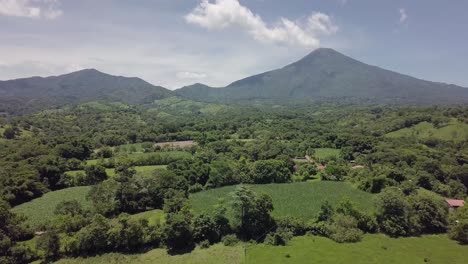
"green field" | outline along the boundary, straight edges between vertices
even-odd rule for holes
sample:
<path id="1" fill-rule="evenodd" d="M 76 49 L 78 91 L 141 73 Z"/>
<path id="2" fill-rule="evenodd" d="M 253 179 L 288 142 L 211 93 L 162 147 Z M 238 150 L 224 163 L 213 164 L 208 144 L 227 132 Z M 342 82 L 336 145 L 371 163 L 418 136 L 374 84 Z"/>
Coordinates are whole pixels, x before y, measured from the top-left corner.
<path id="1" fill-rule="evenodd" d="M 155 170 L 162 170 L 166 169 L 166 165 L 154 165 L 152 166 L 135 166 L 135 171 L 136 169 L 137 174 L 146 176 L 150 176 Z M 77 175 L 79 173 L 85 173 L 84 170 L 76 170 L 74 171 L 69 171 L 65 173 L 71 176 L 73 176 Z M 115 176 L 115 170 L 112 168 L 108 168 L 107 167 L 106 172 L 109 177 L 111 177 Z"/>
<path id="2" fill-rule="evenodd" d="M 341 152 L 341 150 L 340 149 L 326 148 L 315 148 L 314 150 L 315 152 L 313 156 L 316 158 L 321 159 L 326 159 L 335 157 L 338 158 Z"/>
<path id="3" fill-rule="evenodd" d="M 176 159 L 189 158 L 192 156 L 190 152 L 182 151 L 168 151 L 166 152 L 162 151 L 164 152 L 158 152 L 138 153 L 134 153 L 123 156 L 118 156 L 114 158 L 117 160 L 120 158 L 126 158 L 132 161 L 138 161 L 138 160 L 150 157 L 154 155 L 159 155 L 162 157 L 164 157 Z M 86 163 L 88 165 L 98 164 L 101 161 L 108 161 L 108 159 L 94 159 L 90 160 L 87 160 Z"/>
<path id="4" fill-rule="evenodd" d="M 331 264 L 340 263 L 346 264 L 351 263 L 368 264 L 403 264 L 432 263 L 441 264 L 445 263 L 456 264 L 466 263 L 468 256 L 468 246 L 462 246 L 442 235 L 432 235 L 428 236 L 396 239 L 381 235 L 365 235 L 362 242 L 340 244 L 326 238 L 313 236 L 294 237 L 287 246 L 270 246 L 262 244 L 251 244 L 228 247 L 218 244 L 214 245 L 207 249 L 197 249 L 187 254 L 171 256 L 166 253 L 165 249 L 157 249 L 141 254 L 128 255 L 117 253 L 104 254 L 96 257 L 69 259 L 60 260 L 56 263 L 68 264 L 81 263 L 92 264 L 133 263 L 175 263 L 194 263 L 208 264 L 212 263 L 277 264 L 292 264 L 315 263 Z"/>
<path id="5" fill-rule="evenodd" d="M 205 114 L 216 114 L 221 110 L 229 108 L 224 105 L 219 104 L 199 102 L 180 98 L 174 96 L 167 98 L 163 99 L 154 101 L 154 105 L 158 107 L 166 110 L 172 113 L 172 112 L 180 114 L 192 114 L 195 112 L 199 112 Z"/>
<path id="6" fill-rule="evenodd" d="M 163 224 L 165 220 L 165 216 L 163 211 L 159 209 L 154 209 L 156 210 L 152 210 L 136 214 L 132 215 L 131 214 L 131 218 L 138 219 L 145 219 L 149 221 L 147 222 L 151 225 Z"/>
<path id="7" fill-rule="evenodd" d="M 440 128 L 435 128 L 433 124 L 426 122 L 422 122 L 409 128 L 405 128 L 386 134 L 386 137 L 392 138 L 409 137 L 414 137 L 422 139 L 430 138 L 434 138 L 442 140 L 453 140 L 457 142 L 463 141 L 468 139 L 468 124 L 462 123 L 455 120 L 451 120 L 447 125 Z"/>
<path id="8" fill-rule="evenodd" d="M 227 264 L 237 264 L 244 263 L 244 247 L 240 245 L 231 247 L 226 247 L 220 244 L 216 244 L 207 249 L 201 249 L 197 248 L 191 252 L 186 254 L 170 256 L 165 249 L 155 249 L 143 254 L 127 255 L 116 253 L 103 254 L 103 255 L 95 257 L 71 259 L 64 259 L 56 262 L 62 264 L 99 264 L 130 263 L 138 263 L 143 264 L 148 263 L 180 264 L 216 264 L 220 263 Z"/>
<path id="9" fill-rule="evenodd" d="M 400 238 L 396 239 L 381 235 L 365 235 L 362 242 L 356 243 L 348 243 L 340 244 L 326 238 L 320 237 L 311 237 L 307 236 L 294 238 L 287 246 L 274 247 L 261 244 L 248 246 L 246 250 L 246 263 L 264 264 L 287 263 L 301 264 L 304 263 L 315 263 L 332 264 L 341 263 L 345 264 L 352 263 L 366 264 L 383 263 L 405 264 L 430 263 L 443 263 L 458 264 L 467 263 L 468 255 L 468 246 L 463 246 L 459 245 L 454 241 L 450 240 L 444 235 L 439 235 L 408 238 Z"/>
<path id="10" fill-rule="evenodd" d="M 83 187 L 74 187 L 47 193 L 41 197 L 20 205 L 13 208 L 12 209 L 13 212 L 22 214 L 27 216 L 26 223 L 30 225 L 32 228 L 36 228 L 42 224 L 53 218 L 55 208 L 57 204 L 63 201 L 68 201 L 73 199 L 77 200 L 86 208 L 91 208 L 91 203 L 86 200 L 86 195 L 92 187 L 88 186 L 85 186 Z"/>
<path id="11" fill-rule="evenodd" d="M 286 184 L 249 185 L 256 192 L 269 194 L 272 198 L 274 207 L 273 216 L 294 216 L 306 219 L 316 218 L 321 206 L 325 201 L 329 201 L 333 205 L 339 203 L 342 199 L 347 198 L 351 199 L 359 208 L 365 211 L 372 212 L 374 209 L 373 195 L 356 189 L 347 183 L 339 182 L 313 181 L 315 182 L 305 182 Z M 191 195 L 190 198 L 193 209 L 195 213 L 203 213 L 208 214 L 213 211 L 214 205 L 222 198 L 225 204 L 229 204 L 231 192 L 235 189 L 235 186 L 229 186 L 196 193 Z"/>

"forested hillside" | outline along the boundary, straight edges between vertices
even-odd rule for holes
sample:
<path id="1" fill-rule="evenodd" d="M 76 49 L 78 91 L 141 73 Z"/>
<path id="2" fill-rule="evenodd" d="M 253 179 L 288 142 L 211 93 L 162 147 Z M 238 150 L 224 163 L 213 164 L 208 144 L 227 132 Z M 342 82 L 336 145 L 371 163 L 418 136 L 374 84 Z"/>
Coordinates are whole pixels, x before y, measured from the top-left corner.
<path id="1" fill-rule="evenodd" d="M 468 157 L 467 130 L 461 129 L 468 124 L 468 109 L 464 107 L 442 107 L 364 106 L 331 103 L 282 105 L 268 104 L 246 105 L 202 103 L 173 97 L 138 106 L 121 103 L 92 102 L 0 120 L 0 169 L 1 209 L 8 225 L 2 228 L 2 254 L 6 260 L 19 263 L 39 259 L 47 261 L 114 252 L 126 253 L 147 252 L 162 257 L 160 248 L 176 255 L 182 252 L 192 252 L 194 259 L 205 254 L 203 249 L 222 242 L 209 251 L 219 255 L 243 252 L 227 246 L 254 241 L 272 245 L 285 245 L 295 236 L 307 235 L 326 237 L 341 244 L 370 239 L 370 233 L 380 233 L 395 237 L 407 237 L 441 233 L 440 241 L 450 247 L 445 234 L 462 244 L 468 242 L 465 238 L 467 213 L 464 207 L 450 214 L 444 198 L 466 199 L 468 184 Z M 252 250 L 248 258 L 261 257 L 261 249 Z"/>

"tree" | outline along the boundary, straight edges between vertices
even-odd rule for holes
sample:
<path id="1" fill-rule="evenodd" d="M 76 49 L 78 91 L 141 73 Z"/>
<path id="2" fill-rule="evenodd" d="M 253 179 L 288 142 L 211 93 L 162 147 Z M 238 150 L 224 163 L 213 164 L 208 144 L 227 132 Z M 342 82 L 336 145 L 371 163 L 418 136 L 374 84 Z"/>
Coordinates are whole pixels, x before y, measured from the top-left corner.
<path id="1" fill-rule="evenodd" d="M 1 199 L 0 200 L 0 263 L 28 263 L 32 260 L 30 252 L 25 248 L 17 244 L 17 240 L 18 241 L 24 238 L 28 235 L 26 231 L 22 226 L 23 219 L 14 214 L 9 210 L 10 208 L 7 202 Z"/>
<path id="2" fill-rule="evenodd" d="M 450 218 L 449 231 L 449 236 L 450 238 L 459 242 L 462 244 L 468 244 L 468 206 L 466 205 L 458 209 Z"/>
<path id="3" fill-rule="evenodd" d="M 55 216 L 54 223 L 54 227 L 59 231 L 69 233 L 75 232 L 79 230 L 83 227 L 87 225 L 89 221 L 87 213 L 83 209 L 81 204 L 76 200 L 71 200 L 69 201 L 63 201 L 59 203 L 56 207 L 54 212 Z"/>
<path id="4" fill-rule="evenodd" d="M 172 213 L 167 215 L 166 222 L 164 229 L 165 242 L 169 252 L 173 253 L 182 250 L 189 249 L 193 248 L 193 239 L 191 222 L 187 218 L 183 213 Z"/>
<path id="5" fill-rule="evenodd" d="M 448 208 L 445 201 L 430 194 L 424 193 L 419 193 L 410 197 L 409 202 L 412 209 L 412 214 L 417 225 L 421 233 L 441 233 L 446 232 L 447 228 Z"/>
<path id="6" fill-rule="evenodd" d="M 270 214 L 273 209 L 271 197 L 265 194 L 258 195 L 248 188 L 244 186 L 238 186 L 233 194 L 232 206 L 234 214 L 234 226 L 239 236 L 246 240 L 253 239 L 260 241 L 263 240 L 266 235 L 276 227 L 273 219 Z"/>
<path id="7" fill-rule="evenodd" d="M 104 216 L 97 214 L 93 218 L 90 224 L 86 226 L 76 233 L 75 237 L 77 242 L 77 249 L 78 253 L 85 255 L 90 255 L 104 251 L 108 248 L 108 232 L 110 228 L 109 221 Z"/>
<path id="8" fill-rule="evenodd" d="M 201 242 L 207 240 L 211 244 L 218 242 L 220 238 L 220 234 L 218 232 L 215 221 L 209 216 L 201 214 L 195 218 L 193 225 L 193 235 L 195 242 Z"/>
<path id="9" fill-rule="evenodd" d="M 253 183 L 259 184 L 272 183 L 283 183 L 291 181 L 291 172 L 288 168 L 286 163 L 284 161 L 276 160 L 259 160 L 252 164 L 251 172 L 251 176 L 253 180 Z"/>
<path id="10" fill-rule="evenodd" d="M 16 135 L 16 131 L 12 127 L 9 127 L 5 128 L 5 129 L 3 133 L 3 137 L 7 139 L 14 139 Z"/>
<path id="11" fill-rule="evenodd" d="M 93 185 L 101 182 L 107 179 L 109 177 L 108 176 L 104 167 L 100 165 L 96 165 L 94 164 L 85 167 L 85 184 L 89 185 Z"/>
<path id="12" fill-rule="evenodd" d="M 93 186 L 87 195 L 87 199 L 92 200 L 94 210 L 99 214 L 108 216 L 116 214 L 118 210 L 118 202 L 116 197 L 119 185 L 119 183 L 112 179 L 109 179 L 97 185 Z"/>
<path id="13" fill-rule="evenodd" d="M 410 218 L 411 208 L 408 202 L 404 198 L 404 194 L 396 188 L 391 187 L 383 190 L 379 196 L 377 202 L 378 211 L 377 214 L 377 220 L 381 231 L 389 235 L 394 237 L 403 236 L 407 236 L 411 234 L 411 227 Z"/>
<path id="14" fill-rule="evenodd" d="M 113 249 L 118 250 L 130 252 L 134 251 L 145 244 L 147 240 L 148 232 L 148 221 L 145 219 L 134 219 L 130 218 L 128 214 L 124 213 L 117 218 L 117 222 L 112 224 L 108 232 L 108 243 Z"/>
<path id="15" fill-rule="evenodd" d="M 56 231 L 50 230 L 40 236 L 39 237 L 36 243 L 36 247 L 41 250 L 44 251 L 44 255 L 45 259 L 47 262 L 55 260 L 59 257 L 60 253 L 60 240 L 59 236 Z"/>

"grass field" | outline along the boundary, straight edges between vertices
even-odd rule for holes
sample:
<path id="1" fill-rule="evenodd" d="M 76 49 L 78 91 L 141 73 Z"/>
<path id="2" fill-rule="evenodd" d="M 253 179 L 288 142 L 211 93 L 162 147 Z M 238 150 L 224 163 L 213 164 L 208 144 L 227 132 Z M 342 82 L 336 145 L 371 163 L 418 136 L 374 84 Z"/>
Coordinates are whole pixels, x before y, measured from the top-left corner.
<path id="1" fill-rule="evenodd" d="M 89 186 L 82 187 L 74 187 L 47 193 L 41 197 L 20 205 L 13 208 L 12 209 L 13 212 L 22 214 L 27 216 L 26 223 L 35 228 L 45 223 L 53 217 L 55 208 L 57 204 L 63 201 L 73 200 L 74 199 L 79 201 L 85 208 L 89 208 L 92 206 L 90 202 L 86 200 L 86 195 L 92 187 Z"/>
<path id="2" fill-rule="evenodd" d="M 422 139 L 429 138 L 434 138 L 444 140 L 453 140 L 457 142 L 462 141 L 468 139 L 468 124 L 462 123 L 455 120 L 451 120 L 447 125 L 440 128 L 435 128 L 433 124 L 426 122 L 422 122 L 409 128 L 405 128 L 386 134 L 387 137 L 391 138 L 410 137 L 414 137 Z"/>
<path id="3" fill-rule="evenodd" d="M 326 200 L 335 205 L 345 198 L 349 198 L 362 210 L 370 212 L 374 210 L 373 195 L 356 189 L 347 183 L 337 182 L 316 181 L 314 182 L 306 182 L 286 184 L 249 185 L 256 192 L 269 194 L 272 198 L 274 207 L 273 216 L 294 216 L 306 219 L 316 218 L 321 206 Z M 203 213 L 208 214 L 212 212 L 215 204 L 222 198 L 227 206 L 230 200 L 230 195 L 236 186 L 229 186 L 227 187 L 219 188 L 193 194 L 190 197 L 191 203 L 195 213 Z"/>
<path id="4" fill-rule="evenodd" d="M 138 219 L 145 219 L 149 221 L 147 222 L 151 225 L 163 224 L 165 220 L 165 215 L 163 211 L 164 210 L 157 209 L 156 210 L 152 210 L 136 214 L 132 215 L 131 214 L 131 218 Z"/>
<path id="5" fill-rule="evenodd" d="M 166 169 L 166 165 L 154 165 L 152 166 L 135 166 L 135 171 L 136 169 L 137 174 L 148 176 L 152 174 L 155 170 L 164 170 Z M 72 176 L 74 176 L 79 173 L 85 173 L 84 170 L 76 170 L 74 171 L 69 171 L 65 173 Z M 106 172 L 109 177 L 111 177 L 115 176 L 115 171 L 113 168 L 110 168 L 106 169 Z"/>
<path id="6" fill-rule="evenodd" d="M 205 114 L 215 114 L 221 110 L 229 108 L 224 105 L 219 104 L 198 102 L 190 100 L 180 98 L 176 97 L 170 97 L 163 99 L 154 101 L 154 105 L 155 105 L 170 112 L 178 113 L 183 114 L 192 114 L 195 112 L 199 112 Z"/>
<path id="7" fill-rule="evenodd" d="M 326 148 L 314 148 L 315 152 L 313 156 L 316 158 L 321 159 L 325 159 L 334 157 L 338 158 L 341 152 L 341 150 L 340 149 Z"/>
<path id="8" fill-rule="evenodd" d="M 182 151 L 171 151 L 163 152 L 165 151 L 161 152 L 157 152 L 139 153 L 134 153 L 123 156 L 118 156 L 114 158 L 117 160 L 120 158 L 127 158 L 133 161 L 150 157 L 154 155 L 159 155 L 162 157 L 164 157 L 176 159 L 188 158 L 192 156 L 190 152 Z M 93 159 L 91 160 L 87 160 L 86 163 L 88 165 L 98 164 L 101 160 L 106 161 L 109 159 Z"/>
<path id="9" fill-rule="evenodd" d="M 244 263 L 244 247 L 240 245 L 231 247 L 226 247 L 220 244 L 211 246 L 207 249 L 201 249 L 197 248 L 191 252 L 186 254 L 172 256 L 167 254 L 166 249 L 155 249 L 143 254 L 127 255 L 116 253 L 105 254 L 100 256 L 87 258 L 66 259 L 56 262 L 62 264 L 101 264 L 134 263 L 144 264 L 148 263 L 181 264 L 216 264 L 220 263 L 227 264 L 239 264 Z"/>
<path id="10" fill-rule="evenodd" d="M 467 263 L 468 255 L 468 246 L 463 246 L 459 245 L 454 241 L 450 240 L 444 235 L 394 239 L 383 235 L 365 235 L 363 241 L 358 243 L 348 243 L 340 244 L 326 238 L 320 237 L 311 237 L 307 236 L 294 238 L 287 246 L 274 247 L 261 244 L 248 246 L 246 252 L 246 263 L 264 264 L 287 263 L 301 264 L 304 263 L 311 263 L 334 264 L 338 263 L 349 264 L 347 263 L 372 264 L 376 263 L 383 264 L 389 263 L 400 264 L 435 263 L 443 263 L 458 264 Z"/>
<path id="11" fill-rule="evenodd" d="M 362 242 L 341 244 L 322 237 L 306 236 L 293 238 L 287 246 L 270 246 L 262 244 L 242 244 L 232 247 L 227 247 L 220 244 L 214 245 L 207 249 L 197 249 L 187 254 L 171 256 L 166 253 L 165 249 L 157 249 L 141 254 L 128 255 L 117 253 L 104 254 L 96 257 L 69 259 L 65 259 L 57 262 L 63 264 L 73 264 L 77 263 L 90 264 L 137 263 L 161 263 L 176 264 L 180 263 L 205 264 L 215 263 L 238 264 L 286 264 L 321 263 L 326 264 L 347 263 L 372 264 L 376 263 L 383 264 L 405 264 L 432 263 L 441 264 L 445 263 L 456 264 L 466 263 L 468 256 L 468 246 L 462 246 L 442 235 L 436 235 L 408 238 L 392 238 L 382 235 L 365 235 Z"/>

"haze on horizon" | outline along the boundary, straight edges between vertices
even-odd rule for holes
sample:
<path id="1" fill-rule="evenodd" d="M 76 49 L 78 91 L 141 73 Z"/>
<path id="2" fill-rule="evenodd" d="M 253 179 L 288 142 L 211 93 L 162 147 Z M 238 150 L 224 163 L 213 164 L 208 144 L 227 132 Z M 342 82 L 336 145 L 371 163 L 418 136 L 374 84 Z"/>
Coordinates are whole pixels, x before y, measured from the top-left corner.
<path id="1" fill-rule="evenodd" d="M 370 64 L 431 81 L 451 83 L 467 87 L 466 65 L 468 37 L 465 27 L 468 23 L 465 12 L 468 8 L 468 3 L 462 2 L 445 3 L 433 0 L 420 3 L 405 1 L 386 2 L 347 0 L 318 1 L 296 0 L 288 2 L 273 0 L 240 1 L 236 0 L 186 1 L 161 0 L 157 1 L 144 0 L 137 3 L 125 1 L 17 0 L 0 0 L 0 80 L 37 76 L 57 75 L 86 68 L 94 68 L 110 74 L 139 77 L 154 84 L 172 89 L 198 82 L 213 86 L 224 86 L 235 80 L 280 67 L 299 59 L 318 47 L 329 47 Z"/>

